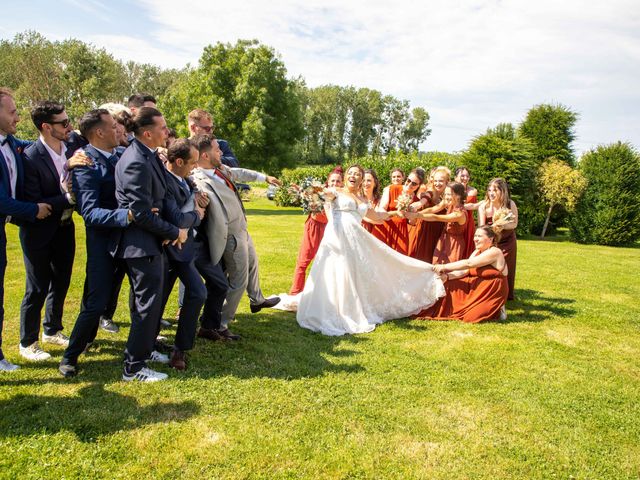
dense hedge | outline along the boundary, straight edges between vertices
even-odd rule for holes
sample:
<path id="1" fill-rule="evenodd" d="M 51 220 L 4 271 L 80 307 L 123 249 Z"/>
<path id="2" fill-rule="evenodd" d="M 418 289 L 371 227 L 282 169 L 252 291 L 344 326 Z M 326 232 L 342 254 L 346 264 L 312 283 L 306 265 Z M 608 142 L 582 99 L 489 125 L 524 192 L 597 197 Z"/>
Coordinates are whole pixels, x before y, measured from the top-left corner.
<path id="1" fill-rule="evenodd" d="M 627 143 L 620 142 L 599 147 L 585 154 L 579 162 L 579 169 L 587 180 L 588 185 L 574 212 L 569 219 L 570 233 L 572 239 L 578 242 L 605 245 L 628 245 L 640 239 L 640 161 L 640 157 L 633 147 Z"/>

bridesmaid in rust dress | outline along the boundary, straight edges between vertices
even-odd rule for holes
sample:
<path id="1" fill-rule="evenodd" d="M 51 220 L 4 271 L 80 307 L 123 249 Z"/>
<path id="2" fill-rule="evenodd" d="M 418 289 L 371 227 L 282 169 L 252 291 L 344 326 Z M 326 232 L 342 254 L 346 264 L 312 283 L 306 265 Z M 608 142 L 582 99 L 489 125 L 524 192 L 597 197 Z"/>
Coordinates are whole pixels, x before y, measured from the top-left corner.
<path id="1" fill-rule="evenodd" d="M 477 210 L 479 205 L 477 198 L 478 193 L 476 189 L 469 185 L 470 175 L 470 171 L 464 166 L 456 168 L 455 175 L 455 181 L 462 184 L 465 188 L 466 195 L 465 206 L 467 217 L 465 236 L 467 244 L 465 258 L 468 258 L 474 249 L 473 239 L 476 227 L 474 219 L 474 210 Z"/>
<path id="2" fill-rule="evenodd" d="M 478 211 L 478 215 L 479 225 L 499 225 L 502 230 L 501 235 L 501 239 L 498 246 L 502 251 L 507 263 L 509 272 L 508 283 L 509 287 L 508 300 L 514 300 L 514 290 L 516 270 L 517 248 L 516 232 L 515 231 L 518 224 L 518 210 L 516 205 L 510 197 L 508 186 L 505 180 L 501 178 L 495 178 L 489 183 L 485 199 Z M 504 221 L 505 215 L 510 213 L 510 221 Z"/>
<path id="3" fill-rule="evenodd" d="M 432 260 L 437 243 L 445 227 L 445 223 L 441 221 L 430 221 L 429 223 L 419 220 L 419 227 L 414 230 L 410 238 L 409 256 L 430 263 Z M 447 167 L 439 166 L 434 169 L 430 189 L 428 185 L 427 191 L 421 195 L 421 200 L 423 208 L 428 208 L 428 213 L 438 213 L 444 210 L 446 206 L 443 201 L 443 195 L 446 187 L 450 180 L 450 171 Z"/>
<path id="4" fill-rule="evenodd" d="M 469 259 L 441 265 L 434 265 L 433 270 L 440 275 L 445 283 L 446 295 L 430 308 L 418 314 L 415 318 L 445 320 L 458 320 L 469 323 L 476 323 L 488 320 L 506 320 L 505 304 L 508 291 L 507 277 L 508 273 L 508 267 L 501 249 L 496 246 L 499 240 L 499 234 L 490 226 L 477 227 L 474 237 L 475 250 Z"/>
<path id="5" fill-rule="evenodd" d="M 364 178 L 362 186 L 363 191 L 363 195 L 367 200 L 371 208 L 375 210 L 377 209 L 381 199 L 380 187 L 378 177 L 374 170 L 370 169 L 364 169 Z M 365 219 L 362 223 L 363 227 L 382 242 L 385 242 L 387 233 L 385 221 L 380 221 L 375 223 L 370 219 Z"/>
<path id="6" fill-rule="evenodd" d="M 379 206 L 379 210 L 388 212 L 397 211 L 397 200 L 404 192 L 412 197 L 412 205 L 416 205 L 420 202 L 417 196 L 417 191 L 424 177 L 424 171 L 420 169 L 414 169 L 408 176 L 404 185 L 391 185 L 388 190 L 383 193 Z M 386 223 L 386 236 L 385 243 L 390 247 L 397 251 L 406 255 L 408 250 L 409 237 L 408 234 L 408 224 L 406 219 L 399 216 L 392 216 Z"/>
<path id="7" fill-rule="evenodd" d="M 306 271 L 309 265 L 315 257 L 324 234 L 325 227 L 328 221 L 324 211 L 310 214 L 305 222 L 302 241 L 300 246 L 292 284 L 289 294 L 293 296 L 303 291 L 305 283 L 305 279 Z M 329 187 L 343 187 L 343 172 L 341 167 L 336 167 L 328 176 L 326 185 Z"/>
<path id="8" fill-rule="evenodd" d="M 446 213 L 442 214 L 429 213 L 427 208 L 419 213 L 412 213 L 408 212 L 403 215 L 409 219 L 418 218 L 425 222 L 444 222 L 445 226 L 437 243 L 430 263 L 437 264 L 442 264 L 454 262 L 462 259 L 469 258 L 466 254 L 466 230 L 467 214 L 464 208 L 465 190 L 463 185 L 456 182 L 451 182 L 445 189 L 443 197 L 446 208 Z"/>

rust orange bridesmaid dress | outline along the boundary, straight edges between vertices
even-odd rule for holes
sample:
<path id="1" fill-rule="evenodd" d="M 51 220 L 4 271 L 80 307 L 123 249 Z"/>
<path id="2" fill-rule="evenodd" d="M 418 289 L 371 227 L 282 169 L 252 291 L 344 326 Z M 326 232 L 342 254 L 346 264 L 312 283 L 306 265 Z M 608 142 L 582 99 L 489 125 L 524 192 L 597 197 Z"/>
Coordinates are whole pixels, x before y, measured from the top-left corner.
<path id="1" fill-rule="evenodd" d="M 431 307 L 418 314 L 414 318 L 423 319 L 446 320 L 458 320 L 468 323 L 476 323 L 489 320 L 495 320 L 499 319 L 501 307 L 505 304 L 508 292 L 507 276 L 491 265 L 470 269 L 468 276 L 458 279 L 452 279 L 444 283 L 446 294 Z"/>
<path id="2" fill-rule="evenodd" d="M 446 222 L 442 233 L 437 243 L 433 255 L 432 264 L 443 264 L 453 262 L 470 257 L 466 254 L 467 246 L 467 223 L 461 225 L 455 222 Z M 464 207 L 449 207 L 446 213 L 451 213 L 456 210 L 460 211 L 464 211 Z"/>

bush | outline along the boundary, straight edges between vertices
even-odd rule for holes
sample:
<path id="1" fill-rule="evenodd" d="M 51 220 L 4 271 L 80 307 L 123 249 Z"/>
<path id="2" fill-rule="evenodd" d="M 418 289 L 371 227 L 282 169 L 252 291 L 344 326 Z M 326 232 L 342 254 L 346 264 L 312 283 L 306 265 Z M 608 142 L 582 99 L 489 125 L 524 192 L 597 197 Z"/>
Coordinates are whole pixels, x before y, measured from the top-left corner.
<path id="1" fill-rule="evenodd" d="M 618 142 L 614 144 L 599 147 L 585 154 L 579 162 L 579 169 L 587 180 L 588 185 L 573 214 L 569 220 L 571 238 L 578 242 L 605 245 L 628 245 L 640 239 L 640 204 L 637 200 L 640 196 L 640 157 L 633 147 L 627 143 Z"/>
<path id="2" fill-rule="evenodd" d="M 545 219 L 545 211 L 537 197 L 536 182 L 536 166 L 533 155 L 533 144 L 528 138 L 521 136 L 511 124 L 500 124 L 492 129 L 488 129 L 486 133 L 478 136 L 473 139 L 468 149 L 462 156 L 462 161 L 468 168 L 472 177 L 471 184 L 478 189 L 480 199 L 484 198 L 485 191 L 491 179 L 501 177 L 507 181 L 511 195 L 519 210 L 518 231 L 530 233 L 538 223 L 541 229 Z"/>

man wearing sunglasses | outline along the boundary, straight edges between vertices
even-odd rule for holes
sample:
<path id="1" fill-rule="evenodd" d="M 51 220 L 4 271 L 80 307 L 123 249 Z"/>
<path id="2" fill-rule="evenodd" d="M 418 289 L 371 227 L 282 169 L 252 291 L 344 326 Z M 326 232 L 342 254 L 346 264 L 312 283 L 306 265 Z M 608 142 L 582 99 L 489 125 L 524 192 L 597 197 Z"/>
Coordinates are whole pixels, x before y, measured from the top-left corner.
<path id="1" fill-rule="evenodd" d="M 38 344 L 42 309 L 46 302 L 42 341 L 61 346 L 68 346 L 68 339 L 63 333 L 62 319 L 64 302 L 70 283 L 75 250 L 75 231 L 71 216 L 75 202 L 71 194 L 62 189 L 60 180 L 64 171 L 68 151 L 65 143 L 69 138 L 72 128 L 64 106 L 54 102 L 44 101 L 36 104 L 31 113 L 32 120 L 40 133 L 39 139 L 24 151 L 24 185 L 22 201 L 51 204 L 52 214 L 40 222 L 21 222 L 20 234 L 26 273 L 26 290 L 22 301 L 20 315 L 20 354 L 31 361 L 42 361 L 50 358 L 50 354 L 42 350 Z"/>
<path id="2" fill-rule="evenodd" d="M 195 109 L 190 112 L 187 117 L 190 136 L 192 138 L 198 135 L 212 135 L 215 129 L 211 114 L 203 109 Z M 218 139 L 218 144 L 222 153 L 221 162 L 229 167 L 236 168 L 240 167 L 239 161 L 237 159 L 226 140 Z"/>

